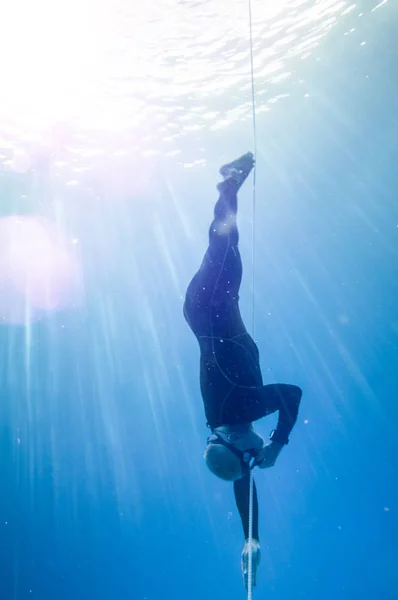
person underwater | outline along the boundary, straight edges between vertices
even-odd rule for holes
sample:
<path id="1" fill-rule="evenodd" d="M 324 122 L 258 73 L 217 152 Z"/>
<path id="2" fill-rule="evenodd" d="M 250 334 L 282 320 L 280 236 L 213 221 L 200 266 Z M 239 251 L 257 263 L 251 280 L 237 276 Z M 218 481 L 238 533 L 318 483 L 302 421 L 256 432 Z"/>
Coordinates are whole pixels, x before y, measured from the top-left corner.
<path id="1" fill-rule="evenodd" d="M 197 339 L 200 347 L 200 386 L 208 426 L 212 432 L 208 438 L 204 456 L 207 467 L 219 478 L 233 482 L 236 504 L 241 518 L 245 540 L 241 562 L 246 589 L 248 585 L 249 530 L 249 491 L 250 469 L 256 466 L 262 469 L 274 466 L 282 448 L 288 444 L 291 431 L 297 419 L 302 390 L 295 385 L 283 384 L 264 385 L 260 365 L 259 351 L 256 344 L 245 328 L 239 308 L 239 293 L 242 277 L 242 263 L 238 245 L 239 235 L 237 226 L 238 192 L 255 165 L 253 154 L 249 152 L 232 162 L 221 167 L 219 172 L 224 180 L 217 185 L 219 196 L 214 209 L 214 217 L 209 230 L 209 244 L 199 269 L 188 285 L 184 305 L 184 317 Z M 253 495 L 252 565 L 252 585 L 256 585 L 257 570 L 260 560 L 257 489 L 254 482 Z M 254 422 L 278 410 L 277 426 L 271 433 L 268 444 L 254 429 Z"/>

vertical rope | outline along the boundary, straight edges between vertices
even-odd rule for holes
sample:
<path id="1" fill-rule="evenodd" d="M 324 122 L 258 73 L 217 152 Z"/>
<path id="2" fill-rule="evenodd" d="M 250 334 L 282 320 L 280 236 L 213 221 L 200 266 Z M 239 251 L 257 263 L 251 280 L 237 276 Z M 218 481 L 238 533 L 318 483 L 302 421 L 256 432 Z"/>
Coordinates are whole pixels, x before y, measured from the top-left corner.
<path id="1" fill-rule="evenodd" d="M 249 520 L 248 527 L 249 535 L 248 540 L 249 544 L 248 567 L 248 575 L 247 596 L 248 600 L 252 600 L 253 582 L 253 554 L 252 550 L 253 530 L 253 489 L 254 485 L 253 472 L 251 469 L 250 473 L 249 492 Z M 253 48 L 252 13 L 251 0 L 248 0 L 249 18 L 249 31 L 251 79 L 252 118 L 253 130 L 253 151 L 255 159 L 257 154 L 256 131 L 256 112 L 255 95 L 254 72 Z M 255 234 L 256 212 L 256 164 L 253 171 L 252 198 L 252 337 L 255 338 L 255 297 L 254 293 L 255 271 Z"/>
<path id="2" fill-rule="evenodd" d="M 253 130 L 253 150 L 255 159 L 257 155 L 256 115 L 255 91 L 254 74 L 253 45 L 252 18 L 252 13 L 251 0 L 248 0 L 249 18 L 249 31 L 250 37 L 249 41 L 250 53 L 251 81 L 252 120 Z M 255 313 L 254 306 L 255 308 L 254 288 L 255 266 L 255 233 L 256 211 L 256 164 L 253 171 L 252 198 L 252 336 L 255 337 Z"/>
<path id="3" fill-rule="evenodd" d="M 248 600 L 252 600 L 253 580 L 253 571 L 252 564 L 253 566 L 252 558 L 253 560 L 252 551 L 252 544 L 253 536 L 252 538 L 253 528 L 253 491 L 254 483 L 253 472 L 251 469 L 250 473 L 249 494 L 249 517 L 248 530 L 249 534 L 248 539 L 249 544 L 248 567 L 248 575 L 247 596 Z"/>

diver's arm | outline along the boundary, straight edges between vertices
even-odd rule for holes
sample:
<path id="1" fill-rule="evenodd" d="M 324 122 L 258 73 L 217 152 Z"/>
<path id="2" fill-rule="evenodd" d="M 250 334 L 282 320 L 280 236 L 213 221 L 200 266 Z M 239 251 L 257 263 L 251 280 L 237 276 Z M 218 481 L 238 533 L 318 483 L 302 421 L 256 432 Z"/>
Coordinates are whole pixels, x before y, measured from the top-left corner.
<path id="1" fill-rule="evenodd" d="M 250 478 L 248 474 L 242 478 L 234 482 L 234 489 L 236 504 L 241 518 L 245 539 L 246 541 L 249 536 L 249 496 Z M 258 526 L 258 502 L 256 486 L 253 480 L 253 530 L 252 535 L 253 539 L 259 541 Z"/>
<path id="2" fill-rule="evenodd" d="M 271 436 L 272 441 L 276 442 L 282 446 L 288 443 L 290 434 L 297 420 L 302 393 L 301 389 L 297 386 L 285 384 L 272 384 L 262 387 L 262 399 L 265 403 L 268 409 L 268 414 L 277 411 L 279 412 L 277 425 Z"/>

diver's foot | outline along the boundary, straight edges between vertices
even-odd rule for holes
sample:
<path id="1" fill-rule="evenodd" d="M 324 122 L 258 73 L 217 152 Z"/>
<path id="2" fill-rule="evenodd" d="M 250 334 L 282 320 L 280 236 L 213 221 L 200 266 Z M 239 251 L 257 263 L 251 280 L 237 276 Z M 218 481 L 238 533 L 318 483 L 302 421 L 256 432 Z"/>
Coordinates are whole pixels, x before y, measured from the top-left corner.
<path id="1" fill-rule="evenodd" d="M 232 183 L 239 189 L 242 185 L 250 173 L 254 166 L 255 162 L 254 156 L 250 151 L 239 158 L 232 162 L 222 166 L 219 171 L 223 178 L 224 182 L 228 182 Z"/>

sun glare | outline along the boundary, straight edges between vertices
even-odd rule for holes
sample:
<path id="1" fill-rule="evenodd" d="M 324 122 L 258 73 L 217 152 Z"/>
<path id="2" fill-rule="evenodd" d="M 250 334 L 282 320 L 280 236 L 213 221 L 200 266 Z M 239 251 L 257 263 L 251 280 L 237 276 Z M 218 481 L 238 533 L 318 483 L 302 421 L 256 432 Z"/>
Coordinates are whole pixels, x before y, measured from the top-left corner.
<path id="1" fill-rule="evenodd" d="M 196 2 L 185 0 L 148 0 L 143 3 L 120 0 L 35 0 L 15 0 L 3 4 L 0 24 L 0 51 L 2 58 L 2 92 L 0 98 L 0 138 L 7 126 L 25 133 L 45 130 L 56 122 L 80 123 L 95 128 L 106 122 L 109 129 L 121 127 L 147 111 L 148 104 L 179 98 L 192 93 L 211 94 L 216 80 L 219 90 L 241 84 L 242 77 L 248 77 L 249 27 L 248 29 L 248 0 L 219 0 Z M 255 53 L 258 71 L 264 74 L 276 61 L 284 66 L 282 53 L 291 56 L 301 52 L 300 42 L 305 39 L 306 49 L 326 33 L 329 16 L 342 11 L 349 3 L 335 0 L 312 1 L 302 0 L 252 0 L 253 36 L 255 45 L 268 38 Z"/>
<path id="2" fill-rule="evenodd" d="M 60 2 L 56 0 L 38 0 L 34 2 L 27 0 L 17 0 L 3 5 L 0 26 L 0 51 L 3 58 L 2 65 L 2 92 L 0 102 L 0 117 L 18 117 L 29 123 L 33 120 L 44 125 L 63 119 L 68 119 L 92 101 L 99 92 L 99 84 L 103 67 L 107 25 L 106 12 L 100 2 L 71 0 L 67 2 Z"/>

